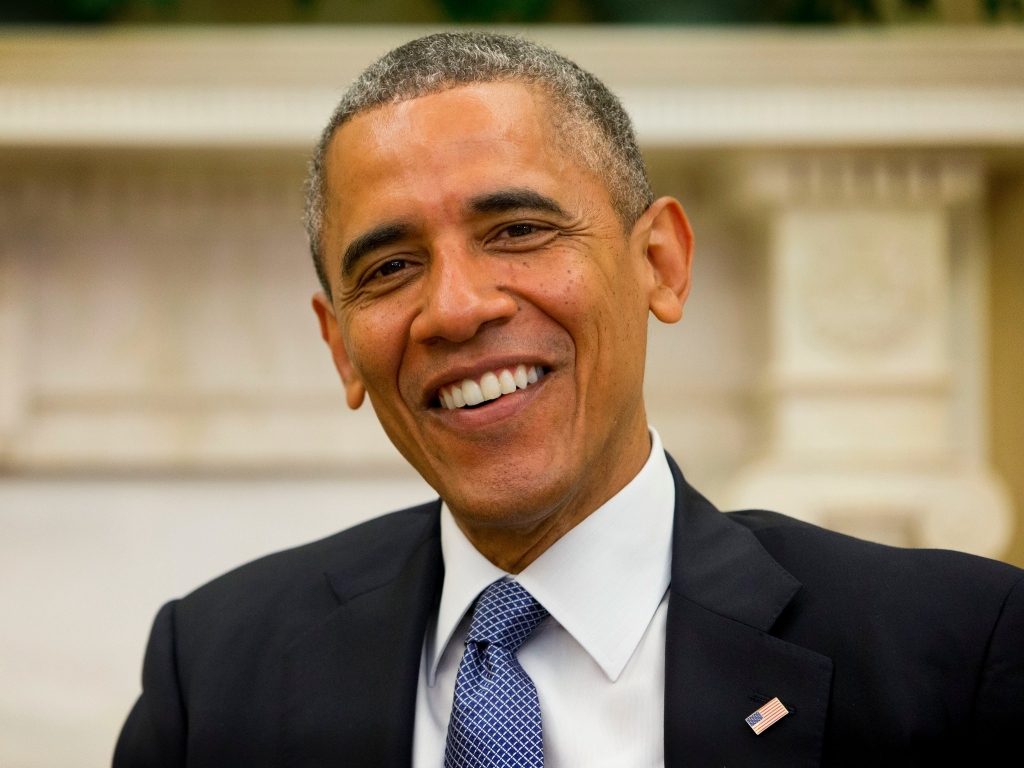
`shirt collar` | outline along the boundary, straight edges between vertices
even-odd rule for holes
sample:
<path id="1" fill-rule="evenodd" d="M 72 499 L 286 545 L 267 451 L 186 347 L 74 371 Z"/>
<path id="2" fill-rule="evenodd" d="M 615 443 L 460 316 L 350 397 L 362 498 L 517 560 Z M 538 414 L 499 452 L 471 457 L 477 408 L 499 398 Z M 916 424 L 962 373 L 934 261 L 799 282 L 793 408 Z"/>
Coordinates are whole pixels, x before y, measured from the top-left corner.
<path id="1" fill-rule="evenodd" d="M 633 654 L 669 586 L 675 499 L 674 481 L 657 432 L 651 427 L 651 453 L 640 473 L 616 495 L 563 536 L 515 578 L 529 591 L 589 654 L 614 683 Z M 441 511 L 441 542 L 445 571 L 441 601 L 433 633 L 427 634 L 428 684 L 433 685 L 438 663 L 455 630 L 480 593 L 492 582 L 510 576 L 480 554 L 457 526 L 446 504 Z"/>

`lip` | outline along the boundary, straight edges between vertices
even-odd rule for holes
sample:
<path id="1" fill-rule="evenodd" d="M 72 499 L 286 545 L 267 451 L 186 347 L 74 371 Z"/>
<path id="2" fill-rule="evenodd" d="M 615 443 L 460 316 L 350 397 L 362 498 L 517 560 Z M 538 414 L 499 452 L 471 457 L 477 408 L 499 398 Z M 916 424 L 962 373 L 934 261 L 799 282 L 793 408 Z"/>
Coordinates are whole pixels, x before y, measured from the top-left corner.
<path id="1" fill-rule="evenodd" d="M 553 372 L 548 372 L 535 383 L 522 390 L 507 394 L 473 408 L 463 408 L 447 409 L 443 407 L 429 409 L 429 413 L 451 427 L 458 429 L 471 429 L 489 426 L 513 417 L 528 406 L 546 387 Z M 491 369 L 484 368 L 484 372 Z"/>
<path id="2" fill-rule="evenodd" d="M 529 355 L 516 356 L 512 355 L 504 355 L 499 358 L 487 359 L 475 362 L 471 365 L 454 366 L 428 380 L 424 388 L 423 407 L 436 411 L 440 388 L 467 379 L 477 380 L 486 373 L 506 368 L 514 369 L 519 364 L 542 366 L 549 372 L 544 375 L 550 375 L 552 366 L 548 363 Z M 524 393 L 537 386 L 540 381 L 518 392 Z M 498 399 L 499 401 L 517 393 L 511 393 Z"/>

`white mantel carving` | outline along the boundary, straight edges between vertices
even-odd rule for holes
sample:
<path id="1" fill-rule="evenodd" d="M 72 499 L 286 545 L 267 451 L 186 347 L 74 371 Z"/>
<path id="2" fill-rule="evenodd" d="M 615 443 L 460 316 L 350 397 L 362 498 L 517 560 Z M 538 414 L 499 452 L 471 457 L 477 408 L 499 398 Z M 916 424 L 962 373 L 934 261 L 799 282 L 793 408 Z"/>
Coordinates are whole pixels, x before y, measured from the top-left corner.
<path id="1" fill-rule="evenodd" d="M 735 188 L 744 203 L 763 208 L 771 234 L 769 247 L 773 281 L 771 314 L 773 350 L 766 377 L 772 424 L 767 456 L 740 474 L 732 494 L 736 506 L 770 506 L 819 524 L 895 544 L 953 548 L 985 554 L 997 554 L 1009 536 L 1011 514 L 1004 488 L 989 472 L 974 431 L 987 432 L 983 391 L 968 384 L 983 377 L 985 337 L 976 308 L 964 299 L 981 291 L 983 252 L 953 230 L 969 225 L 964 216 L 977 215 L 984 188 L 984 168 L 975 158 L 937 152 L 897 157 L 878 153 L 820 152 L 767 158 L 750 165 Z"/>
<path id="2" fill-rule="evenodd" d="M 232 158 L 94 158 L 57 164 L 38 174 L 31 165 L 8 168 L 0 208 L 5 284 L 5 341 L 2 411 L 8 467 L 38 469 L 247 469 L 273 467 L 280 471 L 404 466 L 367 408 L 350 414 L 319 336 L 308 298 L 316 289 L 300 221 L 303 168 L 301 155 L 274 162 L 257 154 Z"/>
<path id="3" fill-rule="evenodd" d="M 684 29 L 532 27 L 521 31 L 561 50 L 608 82 L 625 100 L 644 144 L 699 147 L 856 144 L 881 146 L 940 145 L 1001 146 L 1024 144 L 1024 37 L 1014 29 L 863 31 L 711 31 Z M 309 146 L 326 121 L 342 90 L 375 56 L 430 29 L 364 26 L 333 29 L 152 30 L 93 33 L 0 33 L 0 146 Z"/>

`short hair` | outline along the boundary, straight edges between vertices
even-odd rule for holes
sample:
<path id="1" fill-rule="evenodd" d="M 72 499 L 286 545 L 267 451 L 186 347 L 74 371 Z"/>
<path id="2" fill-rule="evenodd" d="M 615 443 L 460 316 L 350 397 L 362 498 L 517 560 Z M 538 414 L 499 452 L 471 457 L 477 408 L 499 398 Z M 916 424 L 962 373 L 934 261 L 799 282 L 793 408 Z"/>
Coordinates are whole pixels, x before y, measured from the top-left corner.
<path id="1" fill-rule="evenodd" d="M 369 66 L 348 88 L 319 139 L 311 159 L 307 190 L 305 221 L 316 273 L 328 297 L 332 293 L 323 262 L 322 232 L 327 201 L 325 166 L 327 148 L 338 129 L 357 115 L 384 106 L 470 84 L 507 81 L 539 86 L 562 113 L 558 128 L 560 136 L 588 167 L 600 172 L 607 181 L 611 202 L 626 231 L 630 230 L 654 199 L 630 118 L 617 97 L 599 79 L 559 53 L 537 43 L 511 35 L 473 31 L 434 33 L 398 46 Z"/>

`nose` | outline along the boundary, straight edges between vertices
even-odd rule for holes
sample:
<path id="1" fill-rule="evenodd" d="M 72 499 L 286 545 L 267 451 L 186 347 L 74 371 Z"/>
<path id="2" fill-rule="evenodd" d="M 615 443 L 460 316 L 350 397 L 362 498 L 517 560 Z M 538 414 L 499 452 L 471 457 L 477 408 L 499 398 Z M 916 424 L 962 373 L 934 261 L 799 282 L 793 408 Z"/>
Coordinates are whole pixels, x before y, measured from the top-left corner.
<path id="1" fill-rule="evenodd" d="M 413 321 L 410 330 L 411 340 L 421 343 L 439 339 L 457 343 L 469 340 L 487 323 L 513 318 L 518 310 L 516 300 L 502 288 L 489 259 L 473 253 L 465 246 L 449 245 L 434 252 L 426 284 L 422 310 Z"/>

